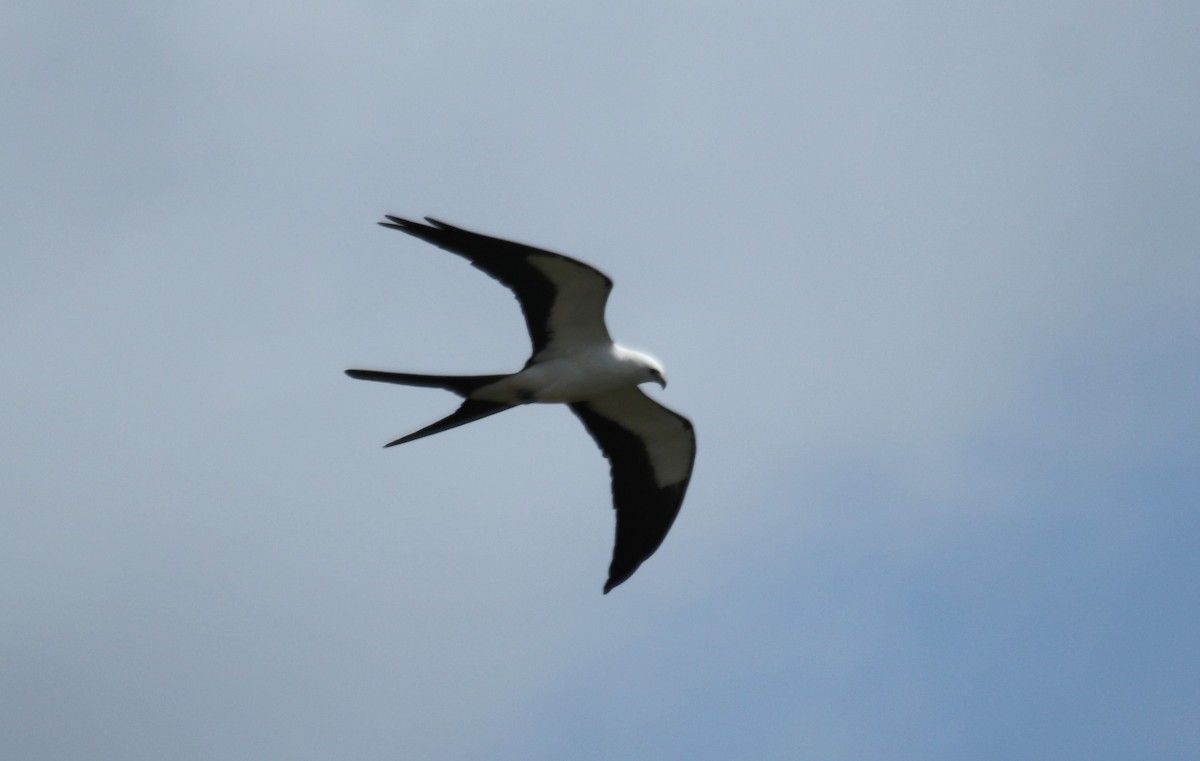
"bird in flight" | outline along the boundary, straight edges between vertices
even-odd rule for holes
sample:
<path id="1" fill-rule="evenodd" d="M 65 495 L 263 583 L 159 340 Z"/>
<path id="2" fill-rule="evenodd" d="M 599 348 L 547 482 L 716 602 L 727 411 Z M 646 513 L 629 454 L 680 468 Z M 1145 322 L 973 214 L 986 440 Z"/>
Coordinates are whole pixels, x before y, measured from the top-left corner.
<path id="1" fill-rule="evenodd" d="M 616 513 L 616 540 L 604 594 L 625 581 L 659 548 L 679 512 L 692 471 L 697 446 L 691 421 L 650 399 L 638 386 L 651 381 L 665 388 L 667 383 L 662 366 L 650 356 L 615 345 L 609 334 L 603 314 L 613 282 L 597 269 L 569 257 L 533 247 L 468 231 L 428 217 L 425 224 L 389 215 L 379 225 L 405 232 L 460 256 L 513 291 L 520 304 L 532 343 L 532 355 L 518 373 L 489 375 L 450 376 L 353 369 L 345 371 L 351 378 L 448 390 L 465 399 L 459 408 L 447 417 L 385 445 L 389 447 L 422 438 L 527 403 L 565 403 L 580 420 L 610 463 L 613 503 Z"/>

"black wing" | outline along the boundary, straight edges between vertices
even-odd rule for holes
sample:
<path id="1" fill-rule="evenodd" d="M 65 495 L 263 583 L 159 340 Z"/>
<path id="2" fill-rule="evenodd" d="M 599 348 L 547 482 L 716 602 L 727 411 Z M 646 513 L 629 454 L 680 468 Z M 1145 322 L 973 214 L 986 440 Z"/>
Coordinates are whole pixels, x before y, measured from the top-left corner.
<path id="1" fill-rule="evenodd" d="M 468 231 L 427 217 L 427 225 L 386 214 L 387 220 L 380 225 L 405 232 L 465 258 L 473 265 L 511 289 L 519 300 L 531 339 L 534 358 L 553 354 L 556 342 L 573 346 L 611 342 L 604 320 L 604 312 L 612 281 L 601 272 L 572 258 L 529 246 Z"/>
<path id="2" fill-rule="evenodd" d="M 696 453 L 696 439 L 691 422 L 654 401 L 636 388 L 616 392 L 585 402 L 569 404 L 611 464 L 613 502 L 616 513 L 616 540 L 605 593 L 628 579 L 661 544 L 678 514 L 690 479 Z"/>

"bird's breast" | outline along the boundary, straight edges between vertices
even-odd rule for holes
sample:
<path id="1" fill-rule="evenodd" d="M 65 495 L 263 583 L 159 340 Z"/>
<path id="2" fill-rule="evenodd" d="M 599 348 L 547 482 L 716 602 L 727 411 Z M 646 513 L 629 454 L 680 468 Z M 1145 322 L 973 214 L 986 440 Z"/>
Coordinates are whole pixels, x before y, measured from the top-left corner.
<path id="1" fill-rule="evenodd" d="M 597 351 L 579 354 L 575 356 L 550 359 L 535 363 L 510 378 L 513 387 L 508 391 L 521 400 L 542 403 L 570 403 L 583 401 L 616 390 L 636 385 L 636 378 L 624 364 L 615 359 L 611 352 Z"/>

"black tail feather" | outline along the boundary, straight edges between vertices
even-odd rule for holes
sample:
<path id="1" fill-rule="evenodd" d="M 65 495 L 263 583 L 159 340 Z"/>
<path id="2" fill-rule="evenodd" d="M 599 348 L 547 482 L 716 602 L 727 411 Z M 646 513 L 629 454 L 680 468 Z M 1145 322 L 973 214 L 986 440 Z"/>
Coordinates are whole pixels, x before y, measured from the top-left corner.
<path id="1" fill-rule="evenodd" d="M 456 411 L 448 416 L 415 432 L 388 443 L 385 447 L 389 447 L 405 443 L 453 428 L 508 409 L 516 405 L 501 402 L 497 402 L 466 399 Z"/>
<path id="2" fill-rule="evenodd" d="M 451 391 L 464 398 L 476 390 L 507 377 L 502 375 L 454 376 L 413 374 L 371 370 L 350 369 L 345 371 L 348 376 L 358 379 L 412 386 L 439 388 Z"/>

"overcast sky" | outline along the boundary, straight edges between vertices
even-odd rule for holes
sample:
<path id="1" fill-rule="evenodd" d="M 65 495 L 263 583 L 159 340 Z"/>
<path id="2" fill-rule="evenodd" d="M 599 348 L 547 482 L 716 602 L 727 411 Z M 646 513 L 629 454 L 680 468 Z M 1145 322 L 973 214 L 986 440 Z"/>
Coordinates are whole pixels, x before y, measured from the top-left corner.
<path id="1" fill-rule="evenodd" d="M 337 759 L 975 759 L 1196 759 L 1200 753 L 1200 6 L 1196 2 L 518 3 L 189 1 L 7 4 L 0 12 L 2 258 L 0 285 L 0 758 L 39 761 Z M 446 392 L 352 382 L 344 367 L 481 374 L 518 370 L 529 350 L 518 307 L 506 291 L 456 257 L 374 223 L 385 213 L 444 220 L 578 256 L 615 279 L 608 320 L 616 339 L 660 358 L 672 383 L 654 396 L 694 420 L 701 448 L 687 502 L 668 540 L 628 583 L 602 596 L 613 533 L 606 464 L 576 419 L 560 407 L 527 407 L 392 450 L 381 445 L 447 414 L 458 402 Z"/>

